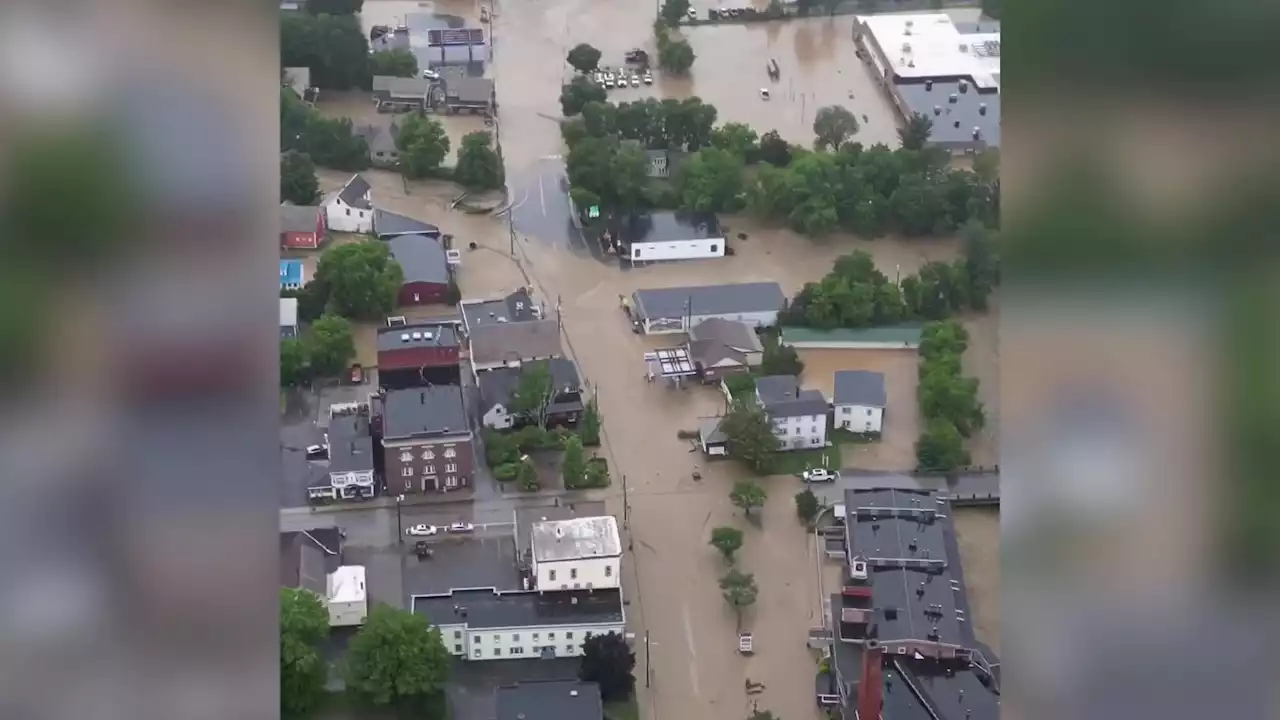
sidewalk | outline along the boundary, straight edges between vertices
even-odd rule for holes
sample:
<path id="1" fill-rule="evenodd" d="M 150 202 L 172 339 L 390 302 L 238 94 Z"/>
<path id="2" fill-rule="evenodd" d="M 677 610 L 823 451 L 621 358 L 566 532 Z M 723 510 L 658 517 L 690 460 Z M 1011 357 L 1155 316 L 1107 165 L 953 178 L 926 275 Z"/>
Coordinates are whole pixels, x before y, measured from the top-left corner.
<path id="1" fill-rule="evenodd" d="M 518 492 L 504 493 L 479 499 L 478 502 L 501 501 L 529 501 L 539 499 L 550 501 L 557 498 L 597 499 L 590 496 L 591 490 L 561 490 L 542 491 L 534 493 Z M 401 507 L 428 506 L 445 506 L 477 502 L 475 490 L 468 490 L 436 495 L 406 495 L 405 500 L 400 503 Z M 394 496 L 383 495 L 367 501 L 341 503 L 329 505 L 308 506 L 312 512 L 327 512 L 327 513 L 376 509 L 394 509 L 397 503 Z"/>

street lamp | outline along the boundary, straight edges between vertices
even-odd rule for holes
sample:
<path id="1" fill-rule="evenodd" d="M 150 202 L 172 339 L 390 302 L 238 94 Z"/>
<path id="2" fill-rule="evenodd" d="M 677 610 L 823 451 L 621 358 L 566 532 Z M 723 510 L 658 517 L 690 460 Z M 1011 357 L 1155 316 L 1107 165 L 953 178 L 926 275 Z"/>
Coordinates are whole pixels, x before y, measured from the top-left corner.
<path id="1" fill-rule="evenodd" d="M 401 494 L 396 497 L 397 522 L 398 536 L 398 543 L 403 544 L 404 531 L 402 525 L 401 504 L 405 499 L 405 494 Z"/>

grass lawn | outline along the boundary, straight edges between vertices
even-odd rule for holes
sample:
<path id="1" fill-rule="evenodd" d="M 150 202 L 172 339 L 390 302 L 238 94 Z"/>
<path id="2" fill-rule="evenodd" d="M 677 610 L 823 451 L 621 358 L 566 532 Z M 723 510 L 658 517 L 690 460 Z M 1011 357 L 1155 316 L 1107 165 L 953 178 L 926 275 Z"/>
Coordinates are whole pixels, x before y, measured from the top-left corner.
<path id="1" fill-rule="evenodd" d="M 807 450 L 780 452 L 775 454 L 769 474 L 780 475 L 797 475 L 808 469 L 824 466 L 833 470 L 838 470 L 843 467 L 840 446 L 838 442 L 830 447 Z"/>
<path id="2" fill-rule="evenodd" d="M 843 428 L 836 428 L 831 431 L 831 439 L 834 443 L 841 444 L 865 444 L 875 442 L 873 439 L 853 432 Z"/>
<path id="3" fill-rule="evenodd" d="M 604 715 L 606 720 L 639 720 L 640 716 L 637 698 L 633 695 L 631 699 L 624 702 L 606 703 L 604 706 Z"/>

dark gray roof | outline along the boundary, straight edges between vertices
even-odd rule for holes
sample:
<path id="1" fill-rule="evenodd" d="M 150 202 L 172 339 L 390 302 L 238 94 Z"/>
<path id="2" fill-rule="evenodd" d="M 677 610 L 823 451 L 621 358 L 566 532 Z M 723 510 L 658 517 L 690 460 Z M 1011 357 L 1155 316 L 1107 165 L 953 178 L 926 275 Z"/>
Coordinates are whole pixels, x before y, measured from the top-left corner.
<path id="1" fill-rule="evenodd" d="M 477 381 L 485 405 L 483 410 L 487 410 L 498 404 L 507 403 L 519 384 L 522 371 L 531 366 L 527 364 L 520 367 L 494 369 L 477 372 Z M 559 391 L 568 392 L 580 390 L 581 381 L 574 362 L 563 358 L 553 358 L 546 361 L 554 388 Z"/>
<path id="2" fill-rule="evenodd" d="M 422 282 L 440 284 L 447 284 L 451 278 L 445 250 L 440 240 L 436 236 L 411 234 L 393 236 L 387 240 L 391 254 L 402 268 L 405 282 Z"/>
<path id="3" fill-rule="evenodd" d="M 690 359 L 704 368 L 709 368 L 726 359 L 731 360 L 740 365 L 748 365 L 747 358 L 745 354 L 723 343 L 712 340 L 694 340 L 689 343 L 689 351 Z"/>
<path id="4" fill-rule="evenodd" d="M 531 539 L 532 525 L 538 522 L 568 520 L 583 517 L 597 517 L 609 514 L 604 501 L 579 501 L 536 507 L 520 507 L 515 510 L 515 540 L 518 553 L 522 555 L 531 551 Z"/>
<path id="5" fill-rule="evenodd" d="M 317 231 L 320 208 L 313 206 L 297 206 L 285 203 L 280 206 L 280 232 L 313 232 Z"/>
<path id="6" fill-rule="evenodd" d="M 327 430 L 329 437 L 329 472 L 348 472 L 373 470 L 373 446 L 367 417 L 357 414 L 336 416 L 331 419 Z"/>
<path id="7" fill-rule="evenodd" d="M 363 196 L 371 190 L 371 187 L 360 174 L 355 174 L 339 192 L 338 197 L 345 203 L 353 208 L 372 209 L 372 204 Z"/>
<path id="8" fill-rule="evenodd" d="M 371 152 L 393 153 L 398 151 L 395 144 L 395 139 L 390 127 L 369 124 L 357 126 L 353 129 L 353 133 L 364 138 Z M 375 218 L 377 213 L 382 211 L 375 211 Z"/>
<path id="9" fill-rule="evenodd" d="M 886 404 L 886 391 L 883 373 L 863 370 L 846 370 L 834 372 L 833 403 L 837 405 L 853 404 L 884 408 Z"/>
<path id="10" fill-rule="evenodd" d="M 692 341 L 713 341 L 737 349 L 749 352 L 762 351 L 762 342 L 751 326 L 738 322 L 717 318 L 709 318 L 697 324 L 690 330 L 689 335 Z"/>
<path id="11" fill-rule="evenodd" d="M 926 115 L 934 122 L 929 142 L 950 146 L 1000 147 L 1001 137 L 1000 92 L 978 92 L 972 81 L 952 79 L 896 83 L 896 88 L 911 112 Z M 973 129 L 979 127 L 979 140 L 973 139 Z M 967 85 L 967 92 L 960 92 L 961 81 Z M 949 102 L 953 94 L 957 102 Z"/>
<path id="12" fill-rule="evenodd" d="M 389 391 L 381 401 L 384 415 L 383 434 L 385 440 L 403 439 L 469 432 L 469 424 L 463 401 L 463 393 L 459 386 L 434 385 L 429 387 Z"/>
<path id="13" fill-rule="evenodd" d="M 494 88 L 494 83 L 493 79 L 465 76 L 448 79 L 445 83 L 445 93 L 448 100 L 456 103 L 480 105 L 489 103 L 493 100 Z"/>
<path id="14" fill-rule="evenodd" d="M 603 704 L 599 686 L 593 682 L 586 682 L 576 679 L 560 680 L 523 681 L 515 685 L 499 687 L 496 692 L 496 720 L 601 720 L 603 716 Z"/>
<path id="15" fill-rule="evenodd" d="M 434 625 L 465 623 L 469 629 L 482 629 L 526 627 L 618 624 L 625 620 L 620 589 L 606 589 L 590 591 L 524 592 L 497 592 L 482 588 L 432 596 L 417 596 L 412 598 L 412 612 L 426 615 Z"/>
<path id="16" fill-rule="evenodd" d="M 475 302 L 467 301 L 460 305 L 468 329 L 503 322 L 519 322 L 539 319 L 534 313 L 535 305 L 528 291 L 522 288 L 501 299 Z"/>
<path id="17" fill-rule="evenodd" d="M 699 239 L 722 238 L 722 234 L 717 217 L 711 213 L 692 214 L 674 211 L 656 211 L 649 213 L 629 216 L 618 222 L 616 229 L 620 240 L 625 244 L 665 242 Z"/>
<path id="18" fill-rule="evenodd" d="M 952 22 L 958 32 L 962 34 L 992 34 L 1001 32 L 1001 22 L 997 20 L 986 20 L 977 22 Z"/>
<path id="19" fill-rule="evenodd" d="M 772 417 L 790 417 L 820 415 L 826 414 L 828 407 L 827 402 L 820 391 L 799 388 L 797 377 L 788 375 L 777 375 L 758 378 L 756 384 L 757 393 L 768 414 Z"/>
<path id="20" fill-rule="evenodd" d="M 434 554 L 427 564 L 411 570 L 406 570 L 402 589 L 408 596 L 421 595 L 446 594 L 455 590 L 482 588 L 510 591 L 520 590 L 521 581 L 516 562 L 515 544 L 510 536 L 489 537 L 476 536 L 448 542 L 433 543 Z"/>
<path id="21" fill-rule="evenodd" d="M 381 352 L 426 347 L 452 347 L 460 345 L 456 330 L 451 326 L 426 323 L 418 323 L 392 328 L 379 329 L 377 336 L 377 351 Z M 414 340 L 413 333 L 417 333 L 421 336 Z"/>
<path id="22" fill-rule="evenodd" d="M 318 529 L 304 532 L 281 532 L 279 536 L 280 558 L 280 581 L 282 587 L 304 588 L 323 595 L 326 590 L 327 575 L 341 564 L 340 536 L 336 529 Z"/>
<path id="23" fill-rule="evenodd" d="M 780 285 L 775 282 L 761 282 L 718 285 L 647 289 L 638 290 L 633 293 L 634 307 L 642 316 L 651 320 L 662 319 L 679 319 L 690 313 L 694 316 L 776 311 L 781 310 L 786 300 Z"/>
<path id="24" fill-rule="evenodd" d="M 438 227 L 409 217 L 376 209 L 373 218 L 374 234 L 381 239 L 387 239 L 395 236 L 409 234 L 439 237 L 440 231 Z"/>
<path id="25" fill-rule="evenodd" d="M 470 45 L 484 43 L 484 31 L 478 28 L 452 27 L 443 29 L 432 29 L 427 31 L 427 41 L 429 46 L 443 46 Z"/>
<path id="26" fill-rule="evenodd" d="M 557 357 L 562 355 L 559 322 L 555 317 L 541 320 L 485 325 L 471 330 L 470 341 L 470 353 L 474 364 L 503 364 L 509 361 Z"/>

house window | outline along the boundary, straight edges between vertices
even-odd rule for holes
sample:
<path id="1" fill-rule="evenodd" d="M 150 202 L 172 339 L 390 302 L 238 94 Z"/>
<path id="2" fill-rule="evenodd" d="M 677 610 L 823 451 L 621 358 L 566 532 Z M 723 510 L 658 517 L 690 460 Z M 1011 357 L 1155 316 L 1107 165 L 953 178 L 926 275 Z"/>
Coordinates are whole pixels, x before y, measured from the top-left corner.
<path id="1" fill-rule="evenodd" d="M 524 654 L 524 647 L 512 647 L 509 654 L 514 655 L 520 655 Z"/>
<path id="2" fill-rule="evenodd" d="M 384 157 L 384 152 L 382 151 L 378 151 L 374 154 L 376 154 L 376 156 L 380 158 Z"/>
<path id="3" fill-rule="evenodd" d="M 513 633 L 511 639 L 514 642 L 519 642 L 520 640 L 520 635 L 517 633 Z"/>
<path id="4" fill-rule="evenodd" d="M 501 640 L 501 635 L 499 635 L 495 634 L 494 636 L 493 634 L 493 641 L 498 644 Z"/>
<path id="5" fill-rule="evenodd" d="M 457 476 L 449 475 L 445 477 L 445 487 L 457 487 L 459 483 L 456 477 Z"/>
<path id="6" fill-rule="evenodd" d="M 493 650 L 493 657 L 497 657 L 501 656 L 502 652 L 500 648 L 495 647 Z"/>
<path id="7" fill-rule="evenodd" d="M 429 464 L 424 467 L 424 474 L 429 475 L 435 475 L 435 468 L 433 464 Z"/>
<path id="8" fill-rule="evenodd" d="M 420 295 L 417 293 L 413 293 L 413 298 L 414 302 L 419 302 L 420 300 Z"/>
<path id="9" fill-rule="evenodd" d="M 408 452 L 402 452 L 400 456 L 400 462 L 408 462 L 412 461 L 413 457 L 412 458 L 412 453 Z"/>
<path id="10" fill-rule="evenodd" d="M 462 635 L 462 631 L 454 631 L 454 638 L 457 639 L 461 639 Z"/>
<path id="11" fill-rule="evenodd" d="M 551 640 L 555 640 L 555 632 L 549 632 L 548 635 L 548 639 Z"/>
<path id="12" fill-rule="evenodd" d="M 574 635 L 573 636 L 573 631 L 567 631 L 565 634 L 566 639 L 573 639 Z"/>
<path id="13" fill-rule="evenodd" d="M 711 244 L 710 249 L 710 251 L 714 253 L 719 251 L 718 250 L 718 245 L 716 244 Z"/>
<path id="14" fill-rule="evenodd" d="M 459 654 L 463 652 L 463 648 L 461 644 L 455 644 L 454 647 L 454 652 Z"/>
<path id="15" fill-rule="evenodd" d="M 842 414 L 843 414 L 847 415 L 852 413 L 851 412 L 852 408 L 846 406 L 842 408 Z"/>
<path id="16" fill-rule="evenodd" d="M 556 577 L 556 572 L 554 569 L 550 569 L 552 570 L 549 570 L 549 580 L 553 582 L 555 581 Z"/>
<path id="17" fill-rule="evenodd" d="M 472 639 L 472 643 L 475 644 L 481 644 L 482 640 L 482 636 L 478 635 L 474 635 Z"/>
<path id="18" fill-rule="evenodd" d="M 566 653 L 570 654 L 574 653 L 576 649 L 575 646 L 571 645 L 566 645 L 565 648 Z"/>
<path id="19" fill-rule="evenodd" d="M 637 257 L 637 258 L 641 256 L 641 249 L 639 248 L 633 248 L 633 257 Z"/>
<path id="20" fill-rule="evenodd" d="M 815 437 L 810 438 L 810 444 L 813 445 L 819 445 L 820 443 L 820 438 L 819 438 L 815 436 Z"/>
<path id="21" fill-rule="evenodd" d="M 577 577 L 577 569 L 575 568 L 571 568 L 570 571 L 570 579 L 576 579 Z"/>
<path id="22" fill-rule="evenodd" d="M 446 448 L 443 453 L 445 458 L 454 458 L 457 454 L 455 449 L 451 448 Z"/>
<path id="23" fill-rule="evenodd" d="M 868 408 L 866 411 L 866 415 L 869 417 L 873 415 L 872 409 Z"/>
<path id="24" fill-rule="evenodd" d="M 446 472 L 453 473 L 457 471 L 457 465 L 451 463 L 446 465 Z"/>
<path id="25" fill-rule="evenodd" d="M 612 577 L 612 572 L 613 566 L 606 564 L 604 573 L 605 577 Z"/>
<path id="26" fill-rule="evenodd" d="M 431 460 L 435 458 L 435 455 L 433 451 L 429 449 L 423 451 L 421 458 L 424 460 Z"/>
<path id="27" fill-rule="evenodd" d="M 402 476 L 409 477 L 413 475 L 413 467 L 402 467 Z"/>
<path id="28" fill-rule="evenodd" d="M 540 634 L 536 632 L 532 634 L 532 640 L 537 641 L 540 639 Z"/>
<path id="29" fill-rule="evenodd" d="M 351 214 L 351 212 L 350 208 L 346 208 L 346 211 L 345 209 L 346 216 L 350 216 Z"/>
<path id="30" fill-rule="evenodd" d="M 411 481 L 407 480 L 404 483 L 404 488 L 407 492 L 408 491 L 412 490 L 412 485 Z"/>

